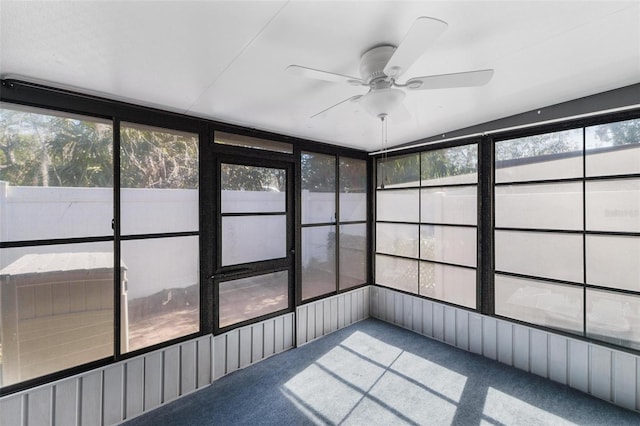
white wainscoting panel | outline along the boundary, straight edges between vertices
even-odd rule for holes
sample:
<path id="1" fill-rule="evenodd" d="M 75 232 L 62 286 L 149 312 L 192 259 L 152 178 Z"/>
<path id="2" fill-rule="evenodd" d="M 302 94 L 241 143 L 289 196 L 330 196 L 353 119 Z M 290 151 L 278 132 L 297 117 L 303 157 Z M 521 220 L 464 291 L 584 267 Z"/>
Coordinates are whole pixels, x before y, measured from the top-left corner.
<path id="1" fill-rule="evenodd" d="M 556 381 L 628 409 L 640 411 L 640 357 L 630 353 L 563 335 L 480 314 L 467 310 L 406 294 L 384 287 L 370 286 L 370 313 L 372 317 L 398 325 L 423 335 L 537 375 Z M 421 316 L 422 324 L 415 324 Z"/>
<path id="2" fill-rule="evenodd" d="M 210 384 L 213 379 L 211 373 L 212 335 L 207 335 L 97 369 L 0 398 L 0 426 L 65 425 L 112 425 L 134 417 L 195 390 Z M 196 387 L 196 374 L 199 379 Z"/>
<path id="3" fill-rule="evenodd" d="M 280 352 L 292 348 L 293 336 L 294 312 L 232 330 L 226 333 L 218 335 L 213 338 L 213 377 L 215 381 L 224 375 L 253 364 Z"/>
<path id="4" fill-rule="evenodd" d="M 296 336 L 297 347 L 344 327 L 369 317 L 370 313 L 370 287 L 367 286 L 299 306 L 296 310 L 296 323 L 297 327 Z"/>

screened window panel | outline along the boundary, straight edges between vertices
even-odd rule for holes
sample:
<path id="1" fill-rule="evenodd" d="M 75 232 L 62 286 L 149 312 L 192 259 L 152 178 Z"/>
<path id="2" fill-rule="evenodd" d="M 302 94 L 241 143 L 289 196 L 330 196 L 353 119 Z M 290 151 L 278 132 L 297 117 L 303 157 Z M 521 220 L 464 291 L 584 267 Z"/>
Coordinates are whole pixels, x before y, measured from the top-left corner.
<path id="1" fill-rule="evenodd" d="M 615 179 L 617 180 L 591 181 L 586 183 L 586 220 L 587 230 L 602 231 L 640 232 L 640 179 Z"/>
<path id="2" fill-rule="evenodd" d="M 285 258 L 287 254 L 287 242 L 286 215 L 250 216 L 228 216 L 222 218 L 222 245 L 224 249 L 221 253 L 223 266 L 274 259 Z"/>
<path id="3" fill-rule="evenodd" d="M 495 179 L 497 183 L 508 182 L 516 182 L 555 179 L 575 178 L 582 177 L 583 171 L 582 150 L 583 152 L 582 128 L 531 136 L 497 142 L 495 146 Z"/>
<path id="4" fill-rule="evenodd" d="M 336 269 L 335 246 L 335 226 L 318 226 L 302 228 L 302 299 L 304 300 L 336 291 Z"/>
<path id="5" fill-rule="evenodd" d="M 462 187 L 441 187 L 425 188 L 421 189 L 420 210 L 421 223 L 437 223 L 475 225 L 477 221 L 477 190 L 476 186 Z"/>
<path id="6" fill-rule="evenodd" d="M 2 226 L 1 241 L 17 241 L 113 235 L 111 221 L 113 217 L 113 132 L 111 122 L 87 117 L 33 108 L 15 106 L 3 103 L 0 107 L 0 132 L 8 138 L 0 155 L 0 191 L 3 195 L 0 203 Z"/>
<path id="7" fill-rule="evenodd" d="M 475 267 L 477 260 L 477 251 L 476 247 L 477 229 L 469 227 L 443 226 L 430 225 L 420 225 L 420 258 L 423 260 L 429 260 Z"/>
<path id="8" fill-rule="evenodd" d="M 586 128 L 586 176 L 602 176 L 640 173 L 640 119 L 603 124 Z"/>
<path id="9" fill-rule="evenodd" d="M 582 334 L 583 328 L 583 287 L 551 283 L 540 280 L 518 278 L 495 274 L 495 314 L 543 326 L 557 329 L 572 333 Z"/>
<path id="10" fill-rule="evenodd" d="M 495 227 L 504 227 L 561 230 L 583 230 L 583 221 L 582 182 L 569 182 L 564 183 L 500 186 L 495 187 Z"/>
<path id="11" fill-rule="evenodd" d="M 2 346 L 2 356 L 0 360 L 0 386 L 7 386 L 101 359 L 113 356 L 114 310 L 114 258 L 112 241 L 94 243 L 69 244 L 0 249 L 0 303 Z M 123 276 L 122 287 L 127 286 Z"/>
<path id="12" fill-rule="evenodd" d="M 477 184 L 477 144 L 456 147 L 423 152 L 421 155 L 421 185 L 426 186 L 430 186 L 452 184 Z"/>
<path id="13" fill-rule="evenodd" d="M 586 327 L 588 336 L 594 338 L 615 344 L 640 350 L 640 297 L 636 295 L 630 295 L 598 290 L 587 289 L 586 297 L 587 301 L 587 322 Z"/>
<path id="14" fill-rule="evenodd" d="M 420 182 L 420 154 L 407 154 L 384 159 L 377 160 L 377 188 L 397 188 L 404 187 L 419 186 Z"/>
<path id="15" fill-rule="evenodd" d="M 587 284 L 627 290 L 640 291 L 640 237 L 630 236 L 598 235 L 587 235 L 586 244 Z"/>
<path id="16" fill-rule="evenodd" d="M 397 224 L 383 223 L 376 224 L 376 252 L 409 257 L 418 258 L 418 244 L 419 232 L 418 225 Z"/>
<path id="17" fill-rule="evenodd" d="M 419 210 L 420 206 L 419 199 L 419 189 L 406 189 L 408 190 L 377 191 L 376 210 L 376 217 L 378 221 L 414 222 L 418 222 L 420 218 Z"/>
<path id="18" fill-rule="evenodd" d="M 121 235 L 199 231 L 199 197 L 197 189 L 132 189 L 122 188 L 121 193 Z"/>
<path id="19" fill-rule="evenodd" d="M 472 269 L 421 261 L 420 264 L 420 289 L 419 291 L 421 295 L 471 308 L 476 308 L 476 270 Z"/>
<path id="20" fill-rule="evenodd" d="M 497 271 L 509 272 L 581 283 L 583 282 L 583 236 L 579 234 L 572 234 L 544 232 L 495 231 L 495 267 Z"/>
<path id="21" fill-rule="evenodd" d="M 128 314 L 128 324 L 122 324 L 128 331 L 128 345 L 122 348 L 123 352 L 132 351 L 194 333 L 199 331 L 200 306 L 199 297 L 199 236 L 159 238 L 121 241 L 122 263 L 126 273 L 128 291 L 122 309 L 126 309 Z"/>
<path id="22" fill-rule="evenodd" d="M 123 235 L 157 233 L 198 231 L 199 227 L 198 198 L 198 178 L 199 174 L 198 153 L 198 135 L 159 128 L 123 123 L 121 129 L 120 169 L 121 177 L 121 231 Z"/>
<path id="23" fill-rule="evenodd" d="M 339 267 L 339 286 L 341 291 L 367 282 L 367 275 L 366 271 L 367 265 L 367 228 L 366 224 L 351 224 L 340 226 Z"/>
<path id="24" fill-rule="evenodd" d="M 287 309 L 289 305 L 288 294 L 289 280 L 288 271 L 280 271 L 246 278 L 221 282 L 219 286 L 219 328 L 225 327 L 282 310 Z"/>
<path id="25" fill-rule="evenodd" d="M 286 212 L 286 170 L 282 169 L 230 164 L 221 164 L 221 213 L 228 213 Z"/>
<path id="26" fill-rule="evenodd" d="M 339 161 L 339 172 L 340 176 L 339 183 L 339 196 L 340 216 L 339 220 L 342 222 L 353 221 L 362 221 L 366 220 L 367 214 L 367 193 L 366 195 L 367 172 L 366 161 L 362 160 L 341 157 Z"/>
<path id="27" fill-rule="evenodd" d="M 336 160 L 334 156 L 314 153 L 302 153 L 301 157 L 302 181 L 301 208 L 303 224 L 324 223 L 332 223 L 336 221 L 336 201 L 335 199 L 336 187 L 335 164 Z"/>
<path id="28" fill-rule="evenodd" d="M 418 260 L 414 260 L 392 257 L 378 254 L 376 257 L 376 265 L 375 272 L 377 284 L 416 294 L 418 294 Z"/>

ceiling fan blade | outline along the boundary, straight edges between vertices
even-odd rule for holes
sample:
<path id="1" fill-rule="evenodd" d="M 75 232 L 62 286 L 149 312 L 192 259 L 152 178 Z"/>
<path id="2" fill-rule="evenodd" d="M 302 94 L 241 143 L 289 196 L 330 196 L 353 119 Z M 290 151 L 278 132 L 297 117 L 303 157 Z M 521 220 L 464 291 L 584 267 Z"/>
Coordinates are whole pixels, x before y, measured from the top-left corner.
<path id="1" fill-rule="evenodd" d="M 336 107 L 342 104 L 349 102 L 355 102 L 359 100 L 363 95 L 357 95 L 346 99 L 323 110 L 317 113 L 310 117 L 310 118 L 314 118 L 319 116 Z"/>
<path id="2" fill-rule="evenodd" d="M 329 72 L 296 65 L 291 65 L 286 68 L 286 70 L 289 74 L 302 77 L 320 80 L 338 83 L 344 83 L 356 86 L 367 85 L 359 78 Z"/>
<path id="3" fill-rule="evenodd" d="M 427 90 L 434 89 L 455 88 L 481 86 L 487 84 L 495 74 L 493 69 L 480 70 L 448 74 L 436 75 L 421 77 L 410 78 L 403 86 L 411 90 Z"/>
<path id="4" fill-rule="evenodd" d="M 385 66 L 384 71 L 386 75 L 395 79 L 401 75 L 424 53 L 425 49 L 443 33 L 449 25 L 445 22 L 434 18 L 426 17 L 419 17 L 413 24 Z"/>

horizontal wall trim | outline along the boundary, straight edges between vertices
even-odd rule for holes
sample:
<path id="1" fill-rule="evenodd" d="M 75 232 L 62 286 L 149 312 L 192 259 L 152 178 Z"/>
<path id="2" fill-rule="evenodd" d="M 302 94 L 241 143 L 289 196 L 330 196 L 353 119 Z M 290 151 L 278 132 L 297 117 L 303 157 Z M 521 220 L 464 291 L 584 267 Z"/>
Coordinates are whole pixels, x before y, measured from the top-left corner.
<path id="1" fill-rule="evenodd" d="M 586 283 L 582 283 L 567 281 L 556 279 L 529 275 L 503 271 L 495 270 L 495 275 L 500 275 L 531 280 L 542 281 L 548 282 L 553 284 L 568 285 L 582 288 L 607 291 L 622 294 L 633 295 L 640 296 L 640 291 L 610 287 L 603 286 Z"/>

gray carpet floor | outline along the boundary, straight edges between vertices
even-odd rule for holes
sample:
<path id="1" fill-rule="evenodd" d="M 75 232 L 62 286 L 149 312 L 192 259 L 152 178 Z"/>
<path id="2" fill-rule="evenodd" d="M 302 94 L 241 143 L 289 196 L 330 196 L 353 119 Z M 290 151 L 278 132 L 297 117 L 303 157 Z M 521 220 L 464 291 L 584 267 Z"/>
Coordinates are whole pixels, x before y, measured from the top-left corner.
<path id="1" fill-rule="evenodd" d="M 206 388 L 127 422 L 126 426 L 149 425 L 297 425 L 317 424 L 346 425 L 394 425 L 398 424 L 441 425 L 557 425 L 570 424 L 593 425 L 640 425 L 640 414 L 623 409 L 570 388 L 428 338 L 375 319 L 367 319 L 303 346 L 272 357 L 255 365 L 228 375 Z"/>

